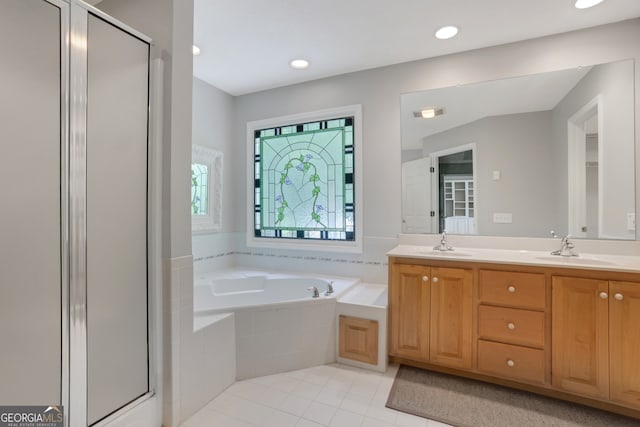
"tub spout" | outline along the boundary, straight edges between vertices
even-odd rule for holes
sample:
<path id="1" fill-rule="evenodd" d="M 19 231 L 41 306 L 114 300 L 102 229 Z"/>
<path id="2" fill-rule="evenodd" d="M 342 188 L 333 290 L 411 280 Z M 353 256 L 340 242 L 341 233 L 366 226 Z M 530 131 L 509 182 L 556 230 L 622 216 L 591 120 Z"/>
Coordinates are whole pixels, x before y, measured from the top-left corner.
<path id="1" fill-rule="evenodd" d="M 327 286 L 327 288 L 325 292 L 325 296 L 327 296 L 333 293 L 334 293 L 333 282 L 334 281 L 330 281 Z"/>
<path id="2" fill-rule="evenodd" d="M 312 291 L 312 298 L 317 298 L 320 296 L 319 291 L 316 286 L 312 286 L 312 287 L 307 288 L 307 290 Z"/>

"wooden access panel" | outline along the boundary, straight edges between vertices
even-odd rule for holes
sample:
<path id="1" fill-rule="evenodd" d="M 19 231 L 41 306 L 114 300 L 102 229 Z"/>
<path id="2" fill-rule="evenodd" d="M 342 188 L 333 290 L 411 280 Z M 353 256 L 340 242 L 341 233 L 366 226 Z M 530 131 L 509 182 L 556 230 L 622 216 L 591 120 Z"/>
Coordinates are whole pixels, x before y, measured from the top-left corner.
<path id="1" fill-rule="evenodd" d="M 370 364 L 377 365 L 378 361 L 378 321 L 372 320 L 340 315 L 339 320 L 339 356 L 345 358 Z"/>

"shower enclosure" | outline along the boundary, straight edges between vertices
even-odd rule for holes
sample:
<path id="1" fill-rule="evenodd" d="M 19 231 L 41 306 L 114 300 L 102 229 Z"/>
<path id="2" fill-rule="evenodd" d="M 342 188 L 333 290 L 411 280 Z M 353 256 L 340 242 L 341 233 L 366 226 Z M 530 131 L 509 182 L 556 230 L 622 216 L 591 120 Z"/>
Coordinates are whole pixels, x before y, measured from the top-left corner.
<path id="1" fill-rule="evenodd" d="M 0 260 L 0 379 L 0 405 L 63 405 L 66 426 L 105 425 L 113 414 L 153 394 L 155 385 L 150 373 L 150 356 L 148 263 L 149 39 L 95 9 L 75 0 L 3 0 L 0 4 L 0 133 Z"/>

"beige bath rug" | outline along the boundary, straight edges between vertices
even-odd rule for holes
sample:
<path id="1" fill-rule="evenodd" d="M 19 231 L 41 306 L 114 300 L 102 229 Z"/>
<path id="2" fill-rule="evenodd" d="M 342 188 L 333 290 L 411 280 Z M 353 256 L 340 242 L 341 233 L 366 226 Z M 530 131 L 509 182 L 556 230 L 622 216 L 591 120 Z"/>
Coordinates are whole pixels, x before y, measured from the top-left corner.
<path id="1" fill-rule="evenodd" d="M 478 381 L 401 365 L 399 369 L 390 393 L 386 406 L 396 410 L 460 427 L 607 427 L 640 427 L 640 420 L 633 419 L 584 406 Z"/>

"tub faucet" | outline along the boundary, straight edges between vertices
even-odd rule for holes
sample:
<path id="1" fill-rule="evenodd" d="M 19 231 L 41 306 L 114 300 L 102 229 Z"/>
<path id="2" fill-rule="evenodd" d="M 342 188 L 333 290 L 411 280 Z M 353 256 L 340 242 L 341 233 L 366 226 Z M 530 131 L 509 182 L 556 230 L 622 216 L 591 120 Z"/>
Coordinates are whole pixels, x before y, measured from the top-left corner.
<path id="1" fill-rule="evenodd" d="M 312 287 L 307 288 L 307 290 L 312 291 L 312 298 L 317 298 L 320 296 L 319 291 L 316 286 L 312 286 Z"/>
<path id="2" fill-rule="evenodd" d="M 324 294 L 327 296 L 333 293 L 334 293 L 333 282 L 334 281 L 330 281 L 327 286 L 327 288 Z"/>
<path id="3" fill-rule="evenodd" d="M 448 245 L 447 240 L 446 234 L 446 230 L 442 232 L 440 240 L 440 244 L 435 246 L 432 250 L 439 251 L 453 251 L 452 247 Z"/>
<path id="4" fill-rule="evenodd" d="M 551 255 L 556 255 L 566 257 L 575 256 L 579 256 L 574 250 L 574 244 L 568 240 L 572 237 L 569 233 L 563 238 L 561 240 L 560 249 L 551 252 Z M 550 234 L 554 237 L 558 237 L 552 229 Z"/>

